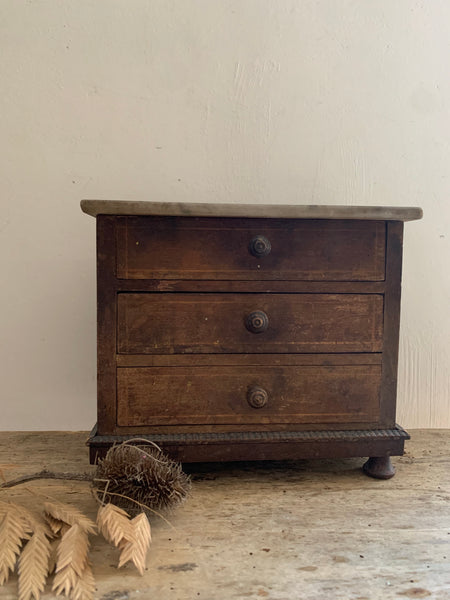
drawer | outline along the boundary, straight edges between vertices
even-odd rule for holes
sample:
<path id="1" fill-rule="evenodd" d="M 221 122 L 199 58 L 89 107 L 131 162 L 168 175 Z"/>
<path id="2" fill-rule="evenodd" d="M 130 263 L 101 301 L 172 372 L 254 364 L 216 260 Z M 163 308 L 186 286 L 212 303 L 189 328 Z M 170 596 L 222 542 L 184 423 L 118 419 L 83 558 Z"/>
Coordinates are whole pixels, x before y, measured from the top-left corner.
<path id="1" fill-rule="evenodd" d="M 378 294 L 289 294 L 139 293 L 119 293 L 118 301 L 117 351 L 122 354 L 243 353 L 382 352 L 383 296 Z"/>
<path id="2" fill-rule="evenodd" d="M 379 402 L 381 365 L 354 365 L 350 366 L 284 366 L 268 368 L 263 366 L 241 367 L 177 367 L 117 368 L 117 422 L 119 426 L 138 426 L 214 424 L 321 423 L 376 423 L 379 418 Z"/>
<path id="3" fill-rule="evenodd" d="M 385 223 L 380 221 L 268 219 L 219 219 L 184 217 L 116 217 L 116 240 L 117 244 L 116 275 L 120 279 L 253 280 L 381 281 L 385 278 Z"/>

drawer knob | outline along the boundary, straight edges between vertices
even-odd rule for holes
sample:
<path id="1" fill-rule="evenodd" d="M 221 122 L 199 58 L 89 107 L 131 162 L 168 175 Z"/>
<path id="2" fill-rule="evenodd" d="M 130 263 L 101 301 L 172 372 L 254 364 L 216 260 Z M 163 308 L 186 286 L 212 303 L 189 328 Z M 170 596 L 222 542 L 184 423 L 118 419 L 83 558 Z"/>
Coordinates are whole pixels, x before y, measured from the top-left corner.
<path id="1" fill-rule="evenodd" d="M 261 333 L 267 330 L 269 324 L 269 320 L 267 314 L 262 311 L 254 311 L 246 316 L 245 321 L 245 325 L 248 331 L 255 333 Z"/>
<path id="2" fill-rule="evenodd" d="M 252 255 L 256 257 L 261 257 L 265 256 L 269 254 L 271 250 L 271 244 L 268 238 L 262 235 L 258 235 L 250 241 L 249 250 Z"/>
<path id="3" fill-rule="evenodd" d="M 268 399 L 268 395 L 267 391 L 262 388 L 258 386 L 255 386 L 248 389 L 247 396 L 247 400 L 250 406 L 257 409 L 264 407 L 267 403 Z"/>

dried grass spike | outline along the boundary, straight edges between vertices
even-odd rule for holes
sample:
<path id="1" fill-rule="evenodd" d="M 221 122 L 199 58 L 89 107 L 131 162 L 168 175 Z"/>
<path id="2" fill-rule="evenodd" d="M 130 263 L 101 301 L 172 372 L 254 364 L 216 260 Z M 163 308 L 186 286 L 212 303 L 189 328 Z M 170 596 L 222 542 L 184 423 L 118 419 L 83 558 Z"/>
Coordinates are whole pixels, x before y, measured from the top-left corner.
<path id="1" fill-rule="evenodd" d="M 128 514 L 122 509 L 110 503 L 103 506 L 98 509 L 97 521 L 98 527 L 105 538 L 116 546 L 118 546 L 124 540 L 131 542 L 135 542 L 135 536 L 133 524 L 132 524 Z"/>
<path id="2" fill-rule="evenodd" d="M 96 527 L 94 522 L 77 509 L 71 505 L 58 502 L 45 502 L 44 507 L 46 515 L 50 515 L 54 519 L 61 521 L 71 526 L 77 524 L 88 533 L 96 533 Z"/>
<path id="3" fill-rule="evenodd" d="M 17 559 L 20 552 L 23 540 L 29 537 L 30 528 L 23 519 L 22 513 L 17 505 L 10 504 L 4 507 L 3 517 L 0 524 L 0 587 L 8 580 L 10 572 L 14 571 Z"/>
<path id="4" fill-rule="evenodd" d="M 95 581 L 90 565 L 86 563 L 85 569 L 80 577 L 77 579 L 70 596 L 72 600 L 92 600 L 94 596 L 95 588 Z"/>
<path id="5" fill-rule="evenodd" d="M 21 519 L 26 534 L 23 539 L 29 539 L 33 531 L 37 528 L 40 523 L 36 517 L 29 511 L 21 505 L 10 502 L 0 502 L 0 522 L 1 522 L 6 513 L 12 510 L 16 515 L 18 519 Z"/>
<path id="6" fill-rule="evenodd" d="M 40 514 L 36 514 L 33 512 L 20 505 L 16 505 L 23 518 L 26 525 L 32 533 L 39 531 L 46 535 L 50 540 L 53 536 L 54 538 L 53 533 L 47 521 L 44 516 Z"/>
<path id="7" fill-rule="evenodd" d="M 19 600 L 29 600 L 33 597 L 37 600 L 40 598 L 40 593 L 44 591 L 46 578 L 48 573 L 49 558 L 50 552 L 50 543 L 47 538 L 43 529 L 37 529 L 25 546 L 20 556 L 18 569 L 19 573 L 18 587 L 19 591 Z"/>
<path id="8" fill-rule="evenodd" d="M 81 576 L 87 563 L 89 547 L 88 537 L 86 531 L 80 525 L 75 524 L 63 535 L 57 550 L 57 557 L 56 572 L 58 573 L 67 567 L 71 567 L 77 575 Z"/>
<path id="9" fill-rule="evenodd" d="M 11 503 L 2 501 L 0 501 L 0 520 L 2 519 L 4 515 L 9 509 L 11 505 Z"/>
<path id="10" fill-rule="evenodd" d="M 46 512 L 45 511 L 44 516 L 45 520 L 52 533 L 54 537 L 56 537 L 61 533 L 64 526 L 69 527 L 65 522 L 55 518 L 50 514 Z"/>
<path id="11" fill-rule="evenodd" d="M 143 575 L 145 570 L 147 553 L 151 540 L 151 530 L 149 521 L 145 513 L 141 513 L 132 520 L 131 522 L 133 526 L 135 535 L 135 542 L 126 542 L 123 546 L 119 561 L 119 568 L 131 560 L 141 575 Z"/>
<path id="12" fill-rule="evenodd" d="M 73 568 L 69 566 L 55 574 L 53 582 L 52 590 L 58 595 L 64 594 L 68 597 L 77 584 L 78 577 L 76 573 Z"/>
<path id="13" fill-rule="evenodd" d="M 58 539 L 53 539 L 50 543 L 50 550 L 48 567 L 48 571 L 49 575 L 53 574 L 56 568 L 57 558 L 57 550 L 60 540 Z"/>

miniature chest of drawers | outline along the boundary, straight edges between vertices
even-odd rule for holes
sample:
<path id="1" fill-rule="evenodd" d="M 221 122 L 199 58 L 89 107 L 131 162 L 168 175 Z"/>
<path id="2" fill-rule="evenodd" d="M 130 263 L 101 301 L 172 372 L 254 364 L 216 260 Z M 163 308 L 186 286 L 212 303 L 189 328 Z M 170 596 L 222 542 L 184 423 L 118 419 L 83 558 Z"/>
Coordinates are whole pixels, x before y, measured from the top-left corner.
<path id="1" fill-rule="evenodd" d="M 421 218 L 421 209 L 335 206 L 228 205 L 98 201 L 85 201 L 81 204 L 83 211 L 97 218 L 98 383 L 98 420 L 89 440 L 91 462 L 103 456 L 110 444 L 137 437 L 153 440 L 171 456 L 182 462 L 367 456 L 366 473 L 384 479 L 394 474 L 389 456 L 402 454 L 408 434 L 395 423 L 403 221 Z"/>

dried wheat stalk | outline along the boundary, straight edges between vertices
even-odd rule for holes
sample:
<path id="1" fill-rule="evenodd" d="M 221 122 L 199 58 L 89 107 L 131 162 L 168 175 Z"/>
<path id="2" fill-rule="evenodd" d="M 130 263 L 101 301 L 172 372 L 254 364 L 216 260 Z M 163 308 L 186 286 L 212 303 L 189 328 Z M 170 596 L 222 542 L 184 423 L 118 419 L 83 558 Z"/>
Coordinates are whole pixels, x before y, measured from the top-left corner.
<path id="1" fill-rule="evenodd" d="M 83 572 L 87 561 L 89 546 L 88 536 L 85 530 L 78 524 L 74 524 L 69 529 L 62 537 L 57 550 L 57 560 L 56 571 L 57 573 L 69 566 L 80 576 Z"/>
<path id="2" fill-rule="evenodd" d="M 65 522 L 55 518 L 49 513 L 45 512 L 44 515 L 45 520 L 52 534 L 51 538 L 52 537 L 56 538 L 64 533 L 70 526 Z"/>
<path id="3" fill-rule="evenodd" d="M 44 588 L 48 570 L 48 559 L 50 548 L 47 536 L 49 532 L 45 524 L 34 516 L 31 512 L 21 506 L 13 504 L 0 503 L 0 513 L 3 517 L 0 527 L 0 586 L 9 578 L 9 571 L 13 571 L 18 556 L 21 550 L 19 561 L 19 600 L 29 600 L 33 597 L 37 600 Z M 22 542 L 26 539 L 30 540 L 21 551 Z"/>
<path id="4" fill-rule="evenodd" d="M 135 565 L 141 575 L 143 575 L 146 564 L 146 556 L 151 540 L 151 531 L 148 519 L 144 511 L 131 520 L 126 512 L 113 504 L 107 504 L 99 508 L 97 519 L 98 526 L 105 538 L 121 550 L 119 561 L 119 568 L 130 561 Z"/>
<path id="5" fill-rule="evenodd" d="M 148 519 L 145 513 L 141 513 L 131 520 L 133 526 L 135 537 L 135 541 L 128 541 L 123 544 L 118 566 L 119 568 L 131 560 L 141 575 L 144 574 L 146 563 L 146 558 L 151 539 L 151 531 Z"/>
<path id="6" fill-rule="evenodd" d="M 1 512 L 0 535 L 0 571 L 0 585 L 3 585 L 8 580 L 10 572 L 14 571 L 15 565 L 22 546 L 23 540 L 28 539 L 32 529 L 30 525 L 24 517 L 23 510 L 15 504 L 2 502 L 0 508 Z"/>
<path id="7" fill-rule="evenodd" d="M 79 525 L 86 533 L 96 533 L 96 527 L 94 522 L 83 514 L 83 513 L 74 507 L 69 505 L 53 501 L 55 502 L 44 502 L 45 516 L 49 515 L 54 525 L 54 520 L 61 521 L 71 526 L 75 524 Z M 49 521 L 50 528 L 52 526 Z"/>
<path id="8" fill-rule="evenodd" d="M 19 574 L 18 586 L 19 592 L 19 600 L 29 600 L 33 597 L 37 600 L 40 598 L 40 593 L 44 591 L 46 579 L 48 572 L 50 549 L 50 543 L 46 536 L 44 528 L 39 527 L 35 531 L 20 554 L 18 570 Z"/>
<path id="9" fill-rule="evenodd" d="M 92 573 L 88 564 L 89 541 L 88 537 L 86 517 L 82 515 L 81 523 L 74 523 L 63 535 L 57 550 L 57 554 L 56 571 L 52 588 L 57 594 L 64 594 L 72 599 L 77 598 L 77 600 L 90 600 L 93 596 L 94 586 Z M 72 507 L 66 506 L 64 508 L 73 516 Z M 92 525 L 89 525 L 89 529 L 92 529 Z"/>
<path id="10" fill-rule="evenodd" d="M 58 595 L 63 594 L 70 597 L 75 587 L 76 587 L 78 578 L 74 570 L 70 565 L 63 570 L 55 574 L 53 582 L 52 589 Z"/>
<path id="11" fill-rule="evenodd" d="M 126 511 L 110 503 L 109 503 L 99 508 L 97 518 L 97 524 L 101 532 L 106 539 L 118 547 L 122 540 L 129 542 L 135 542 L 135 535 L 134 528 Z"/>
<path id="12" fill-rule="evenodd" d="M 55 569 L 55 575 L 52 589 L 58 594 L 64 594 L 72 600 L 92 600 L 95 589 L 95 582 L 88 559 L 89 547 L 88 534 L 96 531 L 96 525 L 80 511 L 69 505 L 57 502 L 45 502 L 45 521 L 38 518 L 23 507 L 10 503 L 0 502 L 0 585 L 6 582 L 10 574 L 14 569 L 18 556 L 19 588 L 18 600 L 38 600 L 44 589 L 47 575 Z M 150 527 L 146 514 L 142 513 L 133 519 L 122 509 L 112 504 L 107 504 L 99 509 L 97 518 L 99 527 L 105 538 L 121 550 L 119 568 L 131 560 L 142 576 L 144 572 L 146 557 L 151 539 Z M 56 550 L 56 566 L 52 556 L 56 540 L 51 543 L 50 539 L 62 535 Z M 27 540 L 26 544 L 22 549 L 22 543 Z"/>
<path id="13" fill-rule="evenodd" d="M 59 539 L 53 539 L 50 543 L 50 551 L 48 569 L 48 573 L 49 575 L 53 574 L 56 568 L 57 556 L 57 548 L 59 544 Z"/>
<path id="14" fill-rule="evenodd" d="M 95 580 L 89 563 L 87 563 L 81 577 L 77 578 L 71 594 L 71 600 L 91 600 L 93 597 L 95 589 Z"/>
<path id="15" fill-rule="evenodd" d="M 37 517 L 22 506 L 0 501 L 0 585 L 6 583 L 18 560 L 19 582 L 19 600 L 38 600 L 44 588 L 47 575 L 55 571 L 53 590 L 58 594 L 64 594 L 72 600 L 92 600 L 95 588 L 95 583 L 88 559 L 89 545 L 88 535 L 96 532 L 96 524 L 75 507 L 58 502 L 44 502 L 44 518 Z M 97 498 L 99 493 L 123 499 L 131 504 L 133 511 L 142 510 L 155 511 L 148 505 L 138 500 L 136 496 L 158 506 L 173 505 L 185 498 L 190 486 L 190 480 L 181 470 L 180 466 L 161 454 L 151 454 L 144 448 L 124 445 L 122 454 L 110 466 L 117 469 L 117 475 L 126 479 L 118 485 L 120 490 L 125 486 L 130 495 L 107 489 L 115 478 L 105 480 L 105 490 L 96 490 Z M 142 576 L 144 572 L 146 557 L 151 540 L 150 524 L 144 511 L 133 518 L 124 510 L 111 503 L 103 506 L 98 511 L 97 522 L 101 533 L 120 550 L 119 567 L 131 561 Z M 34 475 L 1 484 L 0 487 L 10 487 L 29 480 L 43 477 L 90 480 L 87 475 L 54 474 L 43 471 Z M 54 559 L 54 543 L 61 536 Z M 140 490 L 145 483 L 145 491 Z"/>

